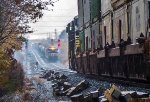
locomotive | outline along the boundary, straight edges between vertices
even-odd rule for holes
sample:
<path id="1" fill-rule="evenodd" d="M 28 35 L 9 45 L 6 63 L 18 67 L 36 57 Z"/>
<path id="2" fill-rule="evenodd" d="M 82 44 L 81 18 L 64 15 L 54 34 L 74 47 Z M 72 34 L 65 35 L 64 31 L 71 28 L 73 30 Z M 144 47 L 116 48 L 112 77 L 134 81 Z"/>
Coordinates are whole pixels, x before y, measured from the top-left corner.
<path id="1" fill-rule="evenodd" d="M 50 61 L 57 61 L 58 59 L 58 52 L 59 52 L 56 41 L 53 39 L 50 40 L 48 39 L 44 41 L 42 40 L 38 45 L 38 49 L 42 54 L 43 52 L 44 57 L 45 57 Z"/>
<path id="2" fill-rule="evenodd" d="M 51 46 L 47 48 L 45 52 L 45 54 L 46 58 L 47 58 L 54 61 L 58 59 L 58 48 L 54 46 Z"/>

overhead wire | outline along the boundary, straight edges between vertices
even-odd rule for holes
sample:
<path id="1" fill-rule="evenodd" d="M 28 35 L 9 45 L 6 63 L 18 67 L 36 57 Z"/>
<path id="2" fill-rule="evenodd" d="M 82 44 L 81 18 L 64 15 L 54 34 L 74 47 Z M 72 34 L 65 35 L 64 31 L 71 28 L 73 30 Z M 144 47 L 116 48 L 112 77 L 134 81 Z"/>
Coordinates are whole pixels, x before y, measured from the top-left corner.
<path id="1" fill-rule="evenodd" d="M 56 33 L 54 32 L 48 32 L 42 33 L 43 32 L 39 33 L 31 33 L 34 35 L 44 34 L 47 35 L 51 33 Z M 57 31 L 57 33 L 61 33 L 61 31 Z"/>
<path id="2" fill-rule="evenodd" d="M 31 26 L 34 27 L 67 27 L 65 26 Z"/>
<path id="3" fill-rule="evenodd" d="M 63 17 L 61 18 L 66 17 L 76 17 L 74 15 L 70 16 L 52 16 L 44 15 L 44 17 L 61 17 L 59 18 Z"/>

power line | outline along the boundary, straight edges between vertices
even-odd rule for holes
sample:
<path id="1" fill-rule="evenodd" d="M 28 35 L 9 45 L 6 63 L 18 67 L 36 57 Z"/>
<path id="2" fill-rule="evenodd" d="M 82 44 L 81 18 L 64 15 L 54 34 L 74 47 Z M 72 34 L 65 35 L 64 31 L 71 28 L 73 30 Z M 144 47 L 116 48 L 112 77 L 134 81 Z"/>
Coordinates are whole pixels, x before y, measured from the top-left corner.
<path id="1" fill-rule="evenodd" d="M 33 33 L 28 35 L 37 35 L 41 34 L 48 35 L 52 33 L 56 33 L 54 32 L 49 32 L 45 33 Z M 59 33 L 61 33 L 61 31 L 56 32 Z"/>
<path id="2" fill-rule="evenodd" d="M 56 11 L 58 10 L 59 11 L 65 10 L 63 11 L 73 10 L 77 10 L 77 8 L 70 8 L 66 9 L 52 9 L 53 11 L 57 10 Z"/>
<path id="3" fill-rule="evenodd" d="M 39 21 L 36 23 L 41 22 L 50 22 L 61 23 L 65 23 L 69 21 Z"/>
<path id="4" fill-rule="evenodd" d="M 45 15 L 42 17 L 61 17 L 59 18 L 68 17 L 76 17 L 74 15 L 70 16 L 51 16 Z"/>
<path id="5" fill-rule="evenodd" d="M 33 27 L 67 27 L 65 26 L 30 26 Z"/>
<path id="6" fill-rule="evenodd" d="M 54 34 L 56 32 L 49 32 L 45 33 L 37 33 L 27 34 L 30 35 L 49 35 L 53 33 Z M 59 31 L 56 33 L 61 33 L 63 31 Z"/>

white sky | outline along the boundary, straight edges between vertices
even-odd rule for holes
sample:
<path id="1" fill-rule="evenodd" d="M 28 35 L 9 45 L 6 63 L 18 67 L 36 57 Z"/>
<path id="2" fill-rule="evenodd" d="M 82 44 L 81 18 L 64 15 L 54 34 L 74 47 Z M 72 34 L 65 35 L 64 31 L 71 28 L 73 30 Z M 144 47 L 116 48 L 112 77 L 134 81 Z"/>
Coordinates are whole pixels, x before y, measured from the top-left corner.
<path id="1" fill-rule="evenodd" d="M 31 25 L 31 26 L 34 30 L 35 32 L 29 36 L 29 39 L 31 39 L 44 38 L 54 34 L 55 29 L 57 29 L 58 34 L 63 30 L 64 30 L 67 24 L 71 21 L 72 21 L 75 16 L 77 16 L 77 0 L 60 0 L 54 4 L 54 7 L 48 7 L 53 9 L 53 11 L 44 11 L 44 15 L 42 19 L 40 19 L 38 23 L 32 24 Z"/>

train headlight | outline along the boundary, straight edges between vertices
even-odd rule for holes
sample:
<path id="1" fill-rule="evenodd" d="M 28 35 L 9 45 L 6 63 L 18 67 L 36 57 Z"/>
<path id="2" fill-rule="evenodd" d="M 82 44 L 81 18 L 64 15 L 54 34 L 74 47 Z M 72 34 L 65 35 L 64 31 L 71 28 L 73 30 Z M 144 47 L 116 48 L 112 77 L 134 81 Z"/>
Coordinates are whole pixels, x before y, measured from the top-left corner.
<path id="1" fill-rule="evenodd" d="M 51 51 L 52 49 L 54 52 L 55 48 L 56 47 L 51 47 Z"/>

